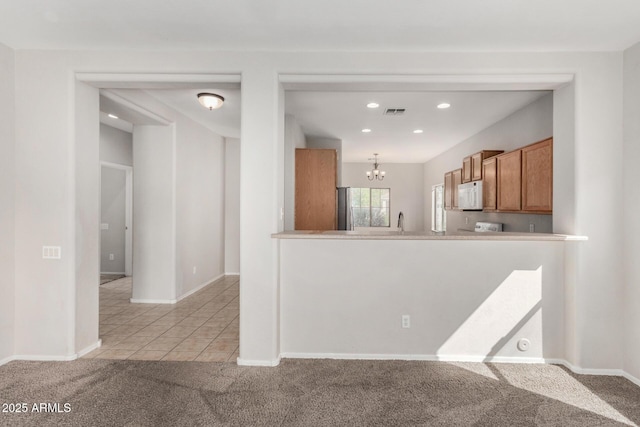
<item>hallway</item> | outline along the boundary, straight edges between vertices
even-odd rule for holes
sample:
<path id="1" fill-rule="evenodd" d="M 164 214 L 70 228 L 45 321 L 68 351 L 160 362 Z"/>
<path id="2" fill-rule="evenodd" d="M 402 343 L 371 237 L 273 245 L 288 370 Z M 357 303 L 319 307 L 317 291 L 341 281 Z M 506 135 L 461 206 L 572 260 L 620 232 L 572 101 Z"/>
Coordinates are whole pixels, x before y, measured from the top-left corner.
<path id="1" fill-rule="evenodd" d="M 223 362 L 234 362 L 238 356 L 239 334 L 239 276 L 228 276 L 220 279 L 173 305 L 157 304 L 135 304 L 128 302 L 131 296 L 132 280 L 129 276 L 100 286 L 100 325 L 99 335 L 102 340 L 102 346 L 84 356 L 85 359 L 110 359 Z"/>

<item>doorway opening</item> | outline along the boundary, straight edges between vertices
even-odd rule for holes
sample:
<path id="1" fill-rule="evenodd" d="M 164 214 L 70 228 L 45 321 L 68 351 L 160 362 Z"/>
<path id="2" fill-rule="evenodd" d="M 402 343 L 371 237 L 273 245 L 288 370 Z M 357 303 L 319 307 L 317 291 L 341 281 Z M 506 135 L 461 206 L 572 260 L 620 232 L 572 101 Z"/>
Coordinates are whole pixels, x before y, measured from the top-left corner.
<path id="1" fill-rule="evenodd" d="M 94 170 L 98 177 L 101 203 L 97 219 L 99 273 L 119 276 L 102 277 L 103 284 L 96 286 L 96 305 L 85 310 L 87 318 L 95 319 L 95 328 L 90 331 L 103 345 L 83 357 L 109 359 L 235 361 L 239 352 L 239 264 L 239 253 L 226 255 L 226 251 L 239 250 L 239 229 L 227 224 L 226 216 L 239 217 L 239 190 L 227 185 L 229 181 L 239 183 L 239 179 L 227 179 L 227 172 L 239 171 L 239 147 L 240 81 L 219 83 L 189 82 L 146 83 L 141 81 L 98 82 L 85 75 L 79 84 L 93 86 L 93 106 L 101 111 L 100 137 L 94 143 L 99 145 L 100 161 Z M 223 93 L 226 103 L 219 116 L 199 106 L 196 94 L 203 91 Z M 129 135 L 129 154 L 123 154 L 122 144 L 104 140 L 105 133 Z M 76 325 L 88 329 L 82 319 L 84 312 L 76 319 Z"/>

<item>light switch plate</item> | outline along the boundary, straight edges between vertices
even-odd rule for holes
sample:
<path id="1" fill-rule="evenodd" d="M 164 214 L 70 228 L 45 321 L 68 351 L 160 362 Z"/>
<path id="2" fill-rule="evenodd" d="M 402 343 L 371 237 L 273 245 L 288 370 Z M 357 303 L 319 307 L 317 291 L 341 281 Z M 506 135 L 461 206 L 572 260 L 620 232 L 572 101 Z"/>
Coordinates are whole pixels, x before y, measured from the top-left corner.
<path id="1" fill-rule="evenodd" d="M 45 259 L 61 259 L 61 247 L 59 246 L 43 246 L 42 249 L 42 258 Z"/>

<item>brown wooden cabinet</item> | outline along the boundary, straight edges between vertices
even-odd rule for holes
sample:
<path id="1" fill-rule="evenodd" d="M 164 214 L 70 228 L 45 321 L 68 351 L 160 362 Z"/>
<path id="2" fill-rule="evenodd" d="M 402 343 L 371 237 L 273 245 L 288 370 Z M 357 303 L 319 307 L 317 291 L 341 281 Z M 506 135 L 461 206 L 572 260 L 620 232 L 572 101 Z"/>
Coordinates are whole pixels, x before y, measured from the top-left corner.
<path id="1" fill-rule="evenodd" d="M 453 189 L 452 194 L 452 209 L 458 209 L 458 187 L 462 182 L 462 169 L 457 169 L 452 172 L 452 185 Z"/>
<path id="2" fill-rule="evenodd" d="M 458 185 L 462 183 L 462 179 L 463 169 L 456 169 L 456 170 L 445 173 L 444 180 L 444 189 L 445 209 L 448 210 L 454 209 L 458 209 Z"/>
<path id="3" fill-rule="evenodd" d="M 332 149 L 296 149 L 295 156 L 295 230 L 331 230 L 336 229 L 336 197 L 337 175 L 337 151 Z"/>
<path id="4" fill-rule="evenodd" d="M 482 161 L 483 191 L 483 210 L 497 210 L 497 161 L 495 156 Z"/>
<path id="5" fill-rule="evenodd" d="M 470 156 L 471 160 L 471 175 L 470 180 L 472 181 L 483 180 L 483 169 L 482 164 L 484 160 L 500 154 L 505 151 L 499 150 L 484 150 Z"/>
<path id="6" fill-rule="evenodd" d="M 551 138 L 522 148 L 522 210 L 529 212 L 549 213 L 552 212 L 553 175 L 553 140 Z"/>
<path id="7" fill-rule="evenodd" d="M 501 211 L 521 211 L 521 150 L 516 150 L 496 157 L 497 165 L 497 209 Z"/>
<path id="8" fill-rule="evenodd" d="M 472 181 L 472 156 L 468 156 L 463 159 L 462 176 L 462 183 L 466 183 Z"/>
<path id="9" fill-rule="evenodd" d="M 447 172 L 444 176 L 444 207 L 446 211 L 452 209 L 453 193 L 453 181 L 452 172 Z"/>

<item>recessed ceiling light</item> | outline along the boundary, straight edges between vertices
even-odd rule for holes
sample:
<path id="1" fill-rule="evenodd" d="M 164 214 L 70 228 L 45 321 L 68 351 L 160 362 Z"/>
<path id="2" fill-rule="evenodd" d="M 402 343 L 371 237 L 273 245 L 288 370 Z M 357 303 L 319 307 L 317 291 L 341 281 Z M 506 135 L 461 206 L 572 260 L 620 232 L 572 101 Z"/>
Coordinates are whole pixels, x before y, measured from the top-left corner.
<path id="1" fill-rule="evenodd" d="M 421 129 L 417 129 L 412 132 L 415 134 L 419 134 L 423 133 L 423 130 Z"/>
<path id="2" fill-rule="evenodd" d="M 117 118 L 119 117 L 113 114 L 108 114 L 108 117 L 115 119 L 119 119 Z"/>
<path id="3" fill-rule="evenodd" d="M 370 102 L 372 103 L 368 103 L 367 106 L 369 108 L 374 109 L 379 107 L 379 104 L 374 102 Z"/>
<path id="4" fill-rule="evenodd" d="M 361 130 L 363 131 L 361 132 L 366 133 L 370 133 L 371 131 L 371 129 L 366 128 Z"/>
<path id="5" fill-rule="evenodd" d="M 448 103 L 441 103 L 437 105 L 437 108 L 440 109 L 446 109 L 450 107 L 451 105 Z"/>

